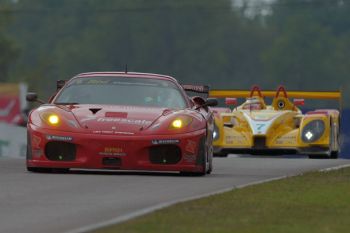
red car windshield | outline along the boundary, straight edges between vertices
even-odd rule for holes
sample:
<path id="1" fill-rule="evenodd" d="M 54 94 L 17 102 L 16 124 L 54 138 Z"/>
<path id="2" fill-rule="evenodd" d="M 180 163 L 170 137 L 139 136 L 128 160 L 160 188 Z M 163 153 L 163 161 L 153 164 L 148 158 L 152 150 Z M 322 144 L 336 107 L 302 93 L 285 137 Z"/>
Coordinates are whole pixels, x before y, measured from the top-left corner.
<path id="1" fill-rule="evenodd" d="M 54 104 L 90 104 L 113 105 L 130 105 L 139 106 L 162 107 L 174 109 L 182 109 L 187 107 L 187 103 L 184 96 L 173 82 L 165 80 L 141 78 L 119 77 L 87 77 L 83 78 L 76 78 L 69 82 L 67 85 L 54 100 Z"/>

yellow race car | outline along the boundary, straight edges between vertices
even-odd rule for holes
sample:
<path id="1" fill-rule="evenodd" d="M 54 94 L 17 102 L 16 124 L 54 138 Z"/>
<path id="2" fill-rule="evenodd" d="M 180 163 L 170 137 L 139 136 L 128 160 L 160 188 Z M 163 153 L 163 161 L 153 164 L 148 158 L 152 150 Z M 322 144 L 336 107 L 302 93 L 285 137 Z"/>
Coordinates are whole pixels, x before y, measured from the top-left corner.
<path id="1" fill-rule="evenodd" d="M 340 111 L 333 109 L 322 109 L 308 112 L 303 114 L 298 106 L 304 105 L 304 99 L 332 99 L 341 100 L 341 92 L 287 92 L 285 88 L 281 86 L 275 91 L 261 91 L 258 86 L 254 86 L 251 91 L 215 90 L 210 91 L 210 97 L 221 98 L 226 97 L 226 105 L 237 105 L 237 98 L 246 98 L 245 102 L 231 111 L 219 111 L 215 114 L 214 137 L 214 155 L 218 156 L 225 157 L 230 153 L 241 154 L 258 154 L 262 155 L 279 154 L 302 154 L 307 155 L 311 158 L 337 158 L 340 150 L 340 138 L 339 134 L 340 116 Z M 267 97 L 273 98 L 271 105 L 266 105 L 264 98 Z M 297 98 L 292 101 L 288 98 Z"/>

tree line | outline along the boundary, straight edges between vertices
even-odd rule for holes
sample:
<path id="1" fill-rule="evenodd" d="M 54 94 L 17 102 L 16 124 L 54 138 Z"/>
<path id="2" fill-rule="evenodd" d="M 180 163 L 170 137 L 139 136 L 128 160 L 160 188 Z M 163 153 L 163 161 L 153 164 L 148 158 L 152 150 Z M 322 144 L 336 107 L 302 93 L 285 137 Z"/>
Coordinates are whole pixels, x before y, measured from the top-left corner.
<path id="1" fill-rule="evenodd" d="M 274 89 L 280 84 L 286 85 L 288 89 L 317 90 L 336 90 L 341 87 L 346 93 L 350 90 L 349 73 L 350 63 L 350 0 L 276 0 L 269 5 L 263 4 L 252 5 L 247 3 L 240 6 L 235 5 L 232 0 L 102 0 L 0 0 L 0 82 L 26 81 L 32 89 L 47 97 L 55 87 L 55 80 L 67 79 L 79 72 L 124 70 L 126 63 L 130 71 L 152 72 L 172 75 L 183 83 L 207 83 L 213 88 L 246 89 L 257 83 L 266 89 Z"/>

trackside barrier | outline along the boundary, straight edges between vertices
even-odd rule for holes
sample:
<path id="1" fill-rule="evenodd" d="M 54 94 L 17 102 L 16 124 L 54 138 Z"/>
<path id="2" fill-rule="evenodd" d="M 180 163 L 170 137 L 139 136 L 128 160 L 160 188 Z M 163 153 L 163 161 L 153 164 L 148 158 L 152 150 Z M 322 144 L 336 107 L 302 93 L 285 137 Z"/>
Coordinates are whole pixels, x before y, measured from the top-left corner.
<path id="1" fill-rule="evenodd" d="M 17 126 L 0 123 L 0 157 L 4 157 L 23 158 L 26 156 L 26 128 Z"/>

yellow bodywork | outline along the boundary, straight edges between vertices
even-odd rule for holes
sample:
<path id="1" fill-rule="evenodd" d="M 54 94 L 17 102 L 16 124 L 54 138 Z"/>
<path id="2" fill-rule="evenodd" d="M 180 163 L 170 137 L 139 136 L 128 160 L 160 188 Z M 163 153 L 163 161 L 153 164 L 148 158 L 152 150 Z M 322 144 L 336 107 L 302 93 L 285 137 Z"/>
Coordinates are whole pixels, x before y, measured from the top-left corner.
<path id="1" fill-rule="evenodd" d="M 282 155 L 285 151 L 294 152 L 298 154 L 317 155 L 324 155 L 331 156 L 337 154 L 340 148 L 339 143 L 339 110 L 320 110 L 304 115 L 288 98 L 284 97 L 276 96 L 276 92 L 265 92 L 261 92 L 264 96 L 274 97 L 271 105 L 264 105 L 263 109 L 256 110 L 248 109 L 243 104 L 235 108 L 229 113 L 224 113 L 216 114 L 215 119 L 216 131 L 213 144 L 215 154 L 242 153 L 255 153 L 268 154 L 274 151 L 280 151 Z M 292 96 L 300 98 L 323 98 L 337 99 L 341 97 L 341 93 L 335 92 L 288 92 L 288 97 Z M 226 91 L 214 90 L 210 92 L 210 97 L 245 97 L 249 96 L 249 91 Z M 313 132 L 318 132 L 317 136 L 317 140 L 308 142 L 307 137 L 311 138 L 315 136 Z M 256 97 L 256 101 L 264 101 L 263 98 Z M 317 129 L 311 127 L 310 125 L 316 125 Z M 321 133 L 317 130 L 323 129 Z"/>

